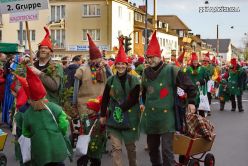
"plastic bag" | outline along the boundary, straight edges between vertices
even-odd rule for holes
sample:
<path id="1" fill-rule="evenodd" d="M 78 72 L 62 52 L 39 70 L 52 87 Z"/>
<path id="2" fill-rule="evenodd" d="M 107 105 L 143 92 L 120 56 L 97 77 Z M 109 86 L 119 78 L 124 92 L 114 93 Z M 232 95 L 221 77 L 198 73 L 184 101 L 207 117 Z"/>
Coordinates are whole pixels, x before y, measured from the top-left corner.
<path id="1" fill-rule="evenodd" d="M 204 95 L 202 91 L 200 91 L 200 101 L 199 105 L 198 110 L 206 111 L 210 111 L 210 107 L 208 99 L 207 94 Z"/>
<path id="2" fill-rule="evenodd" d="M 30 138 L 24 137 L 26 136 L 21 135 L 18 140 L 18 141 L 20 145 L 21 151 L 23 162 L 24 163 L 25 163 L 31 160 L 31 142 Z"/>

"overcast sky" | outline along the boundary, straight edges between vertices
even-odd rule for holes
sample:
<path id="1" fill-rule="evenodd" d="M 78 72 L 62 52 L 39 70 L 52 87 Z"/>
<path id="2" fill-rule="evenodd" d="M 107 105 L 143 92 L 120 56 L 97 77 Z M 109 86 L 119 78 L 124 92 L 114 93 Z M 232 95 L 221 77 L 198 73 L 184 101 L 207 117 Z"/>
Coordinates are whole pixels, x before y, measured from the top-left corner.
<path id="1" fill-rule="evenodd" d="M 205 4 L 205 0 L 157 0 L 157 8 L 158 14 L 169 15 L 176 15 L 191 29 L 194 34 L 200 34 L 202 38 L 216 38 L 216 25 L 219 24 L 219 38 L 231 38 L 233 44 L 237 47 L 244 47 L 243 40 L 244 42 L 245 37 L 244 33 L 248 33 L 248 0 L 210 0 L 208 5 Z M 200 13 L 199 10 L 200 7 L 206 7 L 204 6 L 215 7 L 215 6 L 222 7 L 220 6 L 229 7 L 239 7 L 240 12 L 217 12 L 213 13 L 208 12 Z M 152 14 L 153 12 L 153 0 L 148 0 L 148 5 L 149 13 Z M 135 2 L 139 5 L 145 4 L 145 0 L 131 0 L 131 2 Z M 235 27 L 232 30 L 231 26 Z"/>

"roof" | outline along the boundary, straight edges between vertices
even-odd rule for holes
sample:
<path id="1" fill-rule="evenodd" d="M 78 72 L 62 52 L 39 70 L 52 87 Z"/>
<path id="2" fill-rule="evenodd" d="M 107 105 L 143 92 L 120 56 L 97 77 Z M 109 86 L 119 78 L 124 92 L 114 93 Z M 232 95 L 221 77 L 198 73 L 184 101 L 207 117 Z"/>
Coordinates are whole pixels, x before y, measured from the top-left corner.
<path id="1" fill-rule="evenodd" d="M 228 48 L 231 43 L 231 39 L 219 39 L 219 52 L 222 53 L 226 53 L 228 52 Z M 215 48 L 216 50 L 217 40 L 218 39 L 202 39 L 203 41 L 207 43 L 212 45 L 212 48 Z"/>
<path id="2" fill-rule="evenodd" d="M 174 15 L 158 15 L 157 17 L 158 19 L 163 21 L 169 24 L 169 28 L 173 30 L 186 30 L 190 31 L 192 30 L 188 28 L 188 27 L 178 16 Z"/>

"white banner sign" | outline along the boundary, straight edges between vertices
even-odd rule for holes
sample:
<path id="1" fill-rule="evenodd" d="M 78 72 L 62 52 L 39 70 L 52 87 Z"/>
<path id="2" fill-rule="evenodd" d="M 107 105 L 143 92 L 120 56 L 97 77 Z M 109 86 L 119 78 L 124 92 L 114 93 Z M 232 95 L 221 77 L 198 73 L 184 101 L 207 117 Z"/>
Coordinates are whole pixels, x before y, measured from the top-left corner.
<path id="1" fill-rule="evenodd" d="M 28 12 L 14 13 L 10 14 L 9 21 L 10 23 L 14 23 L 24 21 L 31 21 L 38 20 L 39 16 L 39 12 L 37 11 L 32 11 Z"/>
<path id="2" fill-rule="evenodd" d="M 67 47 L 67 51 L 88 51 L 89 50 L 89 46 L 87 45 L 70 45 Z M 109 51 L 109 47 L 106 45 L 100 45 L 97 47 L 101 50 L 104 50 Z"/>
<path id="3" fill-rule="evenodd" d="M 0 0 L 0 13 L 2 14 L 15 13 L 29 11 L 48 9 L 48 0 L 15 0 Z"/>

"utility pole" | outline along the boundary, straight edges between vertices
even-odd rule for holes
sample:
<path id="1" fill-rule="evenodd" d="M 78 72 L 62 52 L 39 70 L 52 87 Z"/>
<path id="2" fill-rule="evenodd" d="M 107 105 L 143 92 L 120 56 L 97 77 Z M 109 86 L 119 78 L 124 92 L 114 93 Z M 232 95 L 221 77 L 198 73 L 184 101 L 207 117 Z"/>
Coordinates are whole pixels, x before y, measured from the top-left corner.
<path id="1" fill-rule="evenodd" d="M 147 1 L 149 0 L 145 0 L 145 11 L 146 9 L 145 13 L 146 11 L 145 18 L 145 41 L 144 54 L 146 53 L 148 42 L 148 37 L 147 30 L 148 26 L 147 28 L 148 23 L 147 25 L 148 19 L 148 13 L 147 15 L 148 5 L 147 7 L 148 3 Z"/>
<path id="2" fill-rule="evenodd" d="M 217 35 L 216 48 L 216 49 L 217 56 L 220 60 L 221 65 L 220 63 L 221 67 L 222 69 L 222 57 L 219 57 L 219 26 L 217 23 Z"/>
<path id="3" fill-rule="evenodd" d="M 157 30 L 157 0 L 154 0 L 154 30 Z"/>

